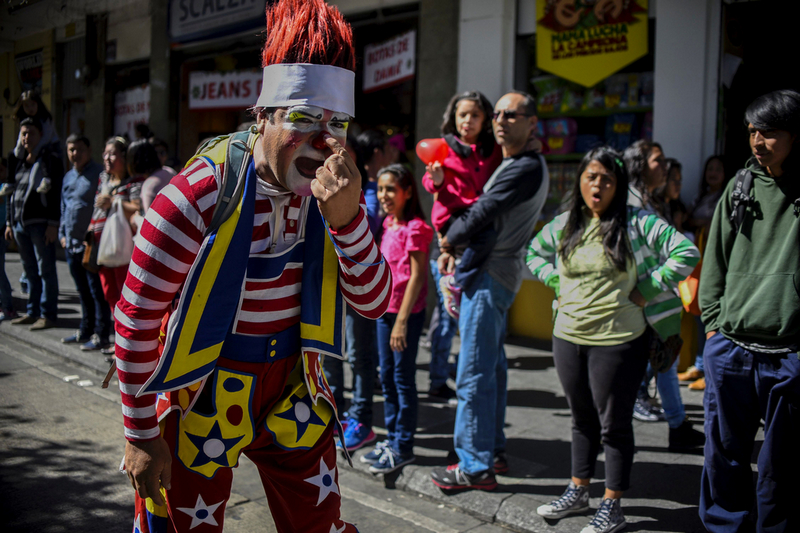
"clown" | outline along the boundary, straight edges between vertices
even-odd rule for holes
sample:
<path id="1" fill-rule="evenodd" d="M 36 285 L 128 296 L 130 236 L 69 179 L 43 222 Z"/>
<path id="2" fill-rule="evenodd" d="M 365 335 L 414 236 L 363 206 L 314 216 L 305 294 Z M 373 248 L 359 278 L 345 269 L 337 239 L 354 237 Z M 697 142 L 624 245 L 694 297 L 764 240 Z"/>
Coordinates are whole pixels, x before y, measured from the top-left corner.
<path id="1" fill-rule="evenodd" d="M 354 53 L 351 30 L 337 11 L 320 0 L 282 0 L 267 9 L 267 37 L 263 52 L 263 89 L 254 107 L 258 122 L 250 131 L 209 141 L 154 201 L 140 230 L 123 294 L 116 309 L 116 353 L 127 441 L 124 468 L 136 492 L 135 532 L 222 531 L 225 505 L 229 497 L 233 470 L 242 452 L 257 465 L 278 531 L 356 531 L 354 526 L 342 521 L 333 433 L 338 420 L 328 385 L 321 371 L 321 355 L 341 358 L 345 304 L 371 320 L 381 316 L 389 303 L 390 274 L 368 228 L 360 175 L 344 147 L 348 123 L 354 112 Z"/>

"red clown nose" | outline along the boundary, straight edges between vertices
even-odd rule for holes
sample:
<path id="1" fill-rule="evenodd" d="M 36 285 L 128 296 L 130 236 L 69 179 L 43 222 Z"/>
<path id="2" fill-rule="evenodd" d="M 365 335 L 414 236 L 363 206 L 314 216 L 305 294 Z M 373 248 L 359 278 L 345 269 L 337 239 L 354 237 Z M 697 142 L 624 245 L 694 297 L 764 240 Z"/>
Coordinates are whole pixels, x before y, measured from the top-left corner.
<path id="1" fill-rule="evenodd" d="M 324 150 L 328 147 L 325 141 L 328 136 L 331 136 L 325 132 L 322 132 L 314 138 L 311 143 L 312 147 L 318 150 Z"/>
<path id="2" fill-rule="evenodd" d="M 436 162 L 442 163 L 447 156 L 448 152 L 448 147 L 446 141 L 441 138 L 436 139 L 424 139 L 419 142 L 416 147 L 416 152 L 421 161 L 427 165 Z"/>

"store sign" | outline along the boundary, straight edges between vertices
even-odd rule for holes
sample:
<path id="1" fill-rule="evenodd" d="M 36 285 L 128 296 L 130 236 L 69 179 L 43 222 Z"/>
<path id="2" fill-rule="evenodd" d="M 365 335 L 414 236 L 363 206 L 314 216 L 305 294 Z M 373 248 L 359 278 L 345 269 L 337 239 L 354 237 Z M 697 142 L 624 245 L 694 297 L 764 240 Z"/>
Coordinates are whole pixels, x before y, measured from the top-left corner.
<path id="1" fill-rule="evenodd" d="M 33 51 L 15 55 L 15 62 L 21 84 L 21 91 L 38 90 L 41 94 L 42 88 L 43 67 L 44 63 L 43 48 Z"/>
<path id="2" fill-rule="evenodd" d="M 536 3 L 537 31 L 536 41 L 537 57 L 537 67 L 587 87 L 593 86 L 610 75 L 648 53 L 648 0 L 585 0 L 579 3 L 566 1 L 550 2 L 540 1 Z"/>
<path id="3" fill-rule="evenodd" d="M 148 124 L 150 111 L 150 88 L 148 84 L 137 88 L 119 92 L 115 95 L 114 132 L 117 136 L 127 134 L 129 139 L 133 140 L 136 139 L 135 130 L 135 126 L 139 124 Z"/>
<path id="4" fill-rule="evenodd" d="M 244 109 L 254 105 L 260 92 L 262 84 L 262 71 L 251 71 L 234 71 L 225 73 L 215 72 L 191 72 L 189 80 L 189 109 L 212 109 L 231 108 Z"/>
<path id="5" fill-rule="evenodd" d="M 259 25 L 263 28 L 265 22 L 266 0 L 170 0 L 169 22 L 170 34 L 173 40 L 183 41 L 210 36 L 239 28 L 243 30 L 250 26 Z"/>
<path id="6" fill-rule="evenodd" d="M 394 85 L 414 77 L 415 73 L 415 54 L 416 32 L 412 30 L 400 35 L 389 41 L 375 45 L 366 45 L 364 51 L 364 64 L 363 91 L 368 92 Z"/>

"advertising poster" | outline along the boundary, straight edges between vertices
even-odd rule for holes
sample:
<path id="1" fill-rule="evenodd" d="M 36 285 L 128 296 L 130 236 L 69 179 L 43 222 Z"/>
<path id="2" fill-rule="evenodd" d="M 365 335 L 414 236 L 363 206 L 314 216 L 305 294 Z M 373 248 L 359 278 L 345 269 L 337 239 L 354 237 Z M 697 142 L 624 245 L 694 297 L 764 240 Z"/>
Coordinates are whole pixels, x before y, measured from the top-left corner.
<path id="1" fill-rule="evenodd" d="M 648 0 L 541 0 L 536 3 L 537 30 L 536 41 L 537 67 L 589 88 L 617 71 L 648 53 Z"/>
<path id="2" fill-rule="evenodd" d="M 150 102 L 150 89 L 149 84 L 132 89 L 118 92 L 115 96 L 114 112 L 114 133 L 121 136 L 126 134 L 131 141 L 136 140 L 135 129 L 136 124 L 149 124 Z"/>
<path id="3" fill-rule="evenodd" d="M 412 30 L 383 43 L 365 46 L 364 53 L 364 66 L 363 89 L 365 93 L 388 87 L 413 78 L 415 74 L 415 48 L 416 32 Z"/>

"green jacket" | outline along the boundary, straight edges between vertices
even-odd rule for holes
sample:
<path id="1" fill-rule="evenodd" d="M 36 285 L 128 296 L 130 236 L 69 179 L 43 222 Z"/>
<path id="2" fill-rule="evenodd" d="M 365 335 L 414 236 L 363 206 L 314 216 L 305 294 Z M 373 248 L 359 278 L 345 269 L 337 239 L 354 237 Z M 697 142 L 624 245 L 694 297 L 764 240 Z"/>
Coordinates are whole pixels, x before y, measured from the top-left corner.
<path id="1" fill-rule="evenodd" d="M 677 294 L 677 284 L 691 273 L 700 258 L 699 250 L 677 230 L 651 211 L 628 205 L 628 234 L 636 265 L 639 281 L 637 287 L 647 302 L 644 308 L 645 320 L 664 338 L 680 333 L 680 314 L 683 306 Z M 561 236 L 568 219 L 569 213 L 562 213 L 545 226 L 530 243 L 526 262 L 534 276 L 551 288 L 559 295 L 559 258 L 557 252 Z"/>
<path id="2" fill-rule="evenodd" d="M 750 196 L 756 201 L 747 208 L 738 235 L 729 220 L 732 206 L 731 193 L 735 180 L 729 182 L 715 210 L 704 256 L 699 294 L 703 321 L 707 331 L 718 330 L 731 339 L 746 343 L 780 347 L 788 346 L 800 341 L 800 210 L 792 205 L 800 196 L 800 176 L 794 174 L 773 178 L 751 159 L 746 166 L 754 175 Z"/>

